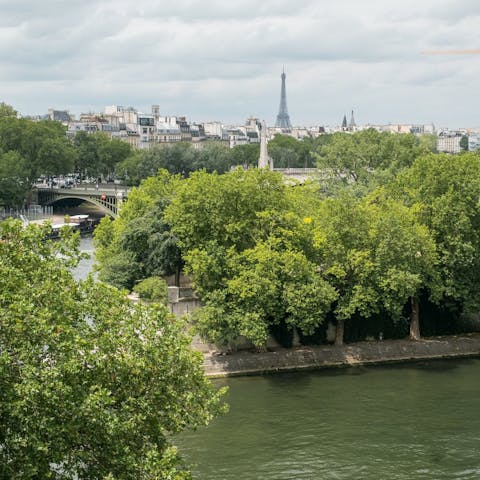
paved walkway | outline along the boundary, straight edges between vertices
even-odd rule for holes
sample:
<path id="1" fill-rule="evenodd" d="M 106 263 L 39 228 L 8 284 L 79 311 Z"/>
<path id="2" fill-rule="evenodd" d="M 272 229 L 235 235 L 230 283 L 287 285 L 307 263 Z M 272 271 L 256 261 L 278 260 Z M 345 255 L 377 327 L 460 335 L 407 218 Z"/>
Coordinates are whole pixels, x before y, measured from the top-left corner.
<path id="1" fill-rule="evenodd" d="M 279 372 L 361 365 L 456 357 L 469 357 L 480 356 L 480 334 L 468 334 L 468 335 L 444 337 L 433 337 L 416 342 L 405 340 L 395 340 L 364 342 L 360 342 L 339 347 L 327 345 L 289 349 L 281 349 L 270 352 L 253 353 L 248 351 L 238 352 L 228 355 L 205 354 L 205 369 L 207 376 L 212 377 L 241 376 Z"/>

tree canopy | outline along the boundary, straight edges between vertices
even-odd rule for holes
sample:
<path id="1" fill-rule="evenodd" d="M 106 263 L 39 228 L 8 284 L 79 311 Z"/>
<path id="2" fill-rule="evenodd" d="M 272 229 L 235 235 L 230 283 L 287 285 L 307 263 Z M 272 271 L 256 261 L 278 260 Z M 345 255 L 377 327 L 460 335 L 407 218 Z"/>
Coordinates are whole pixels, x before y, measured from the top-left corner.
<path id="1" fill-rule="evenodd" d="M 102 220 L 95 233 L 95 242 L 97 250 L 96 259 L 99 265 L 99 272 L 100 278 L 118 287 L 132 289 L 136 282 L 151 277 L 177 274 L 177 281 L 179 272 L 183 264 L 176 237 L 171 232 L 169 226 L 164 219 L 164 210 L 171 200 L 179 180 L 179 176 L 171 176 L 166 170 L 160 170 L 157 176 L 144 180 L 139 188 L 133 188 L 129 193 L 128 201 L 120 212 L 119 217 L 114 221 L 107 217 Z"/>
<path id="2" fill-rule="evenodd" d="M 317 154 L 317 164 L 323 180 L 328 186 L 329 191 L 334 191 L 350 186 L 363 193 L 387 182 L 403 169 L 410 167 L 418 156 L 429 152 L 428 145 L 412 134 L 396 134 L 385 132 L 380 133 L 373 129 L 367 129 L 352 134 L 342 133 L 336 133 L 331 136 L 329 142 L 319 147 Z"/>
<path id="3" fill-rule="evenodd" d="M 188 348 L 190 340 L 184 333 L 185 326 L 170 315 L 163 305 L 132 304 L 123 293 L 91 278 L 84 282 L 75 282 L 71 270 L 78 262 L 78 238 L 65 231 L 61 242 L 44 240 L 49 227 L 22 226 L 20 222 L 7 221 L 0 223 L 0 391 L 0 477 L 12 479 L 128 479 L 135 478 L 184 479 L 190 478 L 170 440 L 171 435 L 184 429 L 207 423 L 222 407 L 220 395 L 204 377 L 201 356 Z"/>

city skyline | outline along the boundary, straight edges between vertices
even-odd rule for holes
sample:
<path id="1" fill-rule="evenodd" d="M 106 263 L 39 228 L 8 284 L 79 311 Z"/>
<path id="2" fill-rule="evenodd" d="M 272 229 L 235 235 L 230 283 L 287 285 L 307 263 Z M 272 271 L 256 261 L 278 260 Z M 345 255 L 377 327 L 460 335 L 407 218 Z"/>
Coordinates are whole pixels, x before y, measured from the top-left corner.
<path id="1" fill-rule="evenodd" d="M 260 4 L 251 0 L 240 0 L 233 4 L 217 1 L 178 0 L 173 6 L 147 0 L 141 4 L 130 0 L 96 2 L 92 0 L 65 2 L 49 0 L 40 4 L 31 0 L 12 2 L 0 0 L 0 99 L 26 115 L 45 113 L 49 107 L 69 110 L 75 114 L 91 111 L 102 111 L 104 106 L 114 104 L 131 105 L 148 112 L 151 104 L 159 104 L 162 115 L 184 115 L 194 121 L 220 120 L 229 123 L 241 123 L 252 114 L 273 126 L 278 111 L 279 79 L 284 64 L 288 80 L 288 108 L 294 125 L 337 125 L 353 108 L 358 124 L 425 123 L 451 127 L 478 126 L 476 96 L 479 70 L 478 57 L 463 55 L 450 56 L 422 55 L 422 51 L 476 48 L 480 46 L 479 33 L 475 27 L 480 16 L 480 4 L 471 0 L 385 2 L 344 0 L 334 4 L 309 0 L 295 2 L 266 0 Z"/>

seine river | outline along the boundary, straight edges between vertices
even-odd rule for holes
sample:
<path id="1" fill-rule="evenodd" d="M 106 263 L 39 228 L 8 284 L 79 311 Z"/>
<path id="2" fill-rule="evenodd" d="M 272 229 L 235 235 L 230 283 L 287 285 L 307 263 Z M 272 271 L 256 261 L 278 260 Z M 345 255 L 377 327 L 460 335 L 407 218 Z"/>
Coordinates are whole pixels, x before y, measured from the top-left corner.
<path id="1" fill-rule="evenodd" d="M 93 238 L 90 236 L 86 236 L 81 238 L 80 243 L 80 250 L 84 253 L 88 254 L 89 258 L 81 260 L 74 273 L 75 278 L 80 279 L 85 279 L 92 270 L 94 261 L 94 253 Z"/>
<path id="2" fill-rule="evenodd" d="M 215 420 L 209 426 L 182 435 L 174 439 L 187 461 L 193 465 L 194 479 L 199 480 L 357 480 L 422 479 L 427 480 L 480 479 L 480 360 L 439 361 L 384 367 L 357 367 L 348 369 L 227 379 L 216 383 L 229 386 L 228 400 L 230 412 Z M 77 278 L 85 278 L 93 264 L 93 258 L 82 261 L 76 273 Z M 81 250 L 93 255 L 94 251 L 91 237 L 81 239 Z"/>
<path id="3" fill-rule="evenodd" d="M 176 441 L 187 460 L 194 465 L 194 478 L 207 480 L 252 479 L 276 480 L 347 479 L 357 480 L 418 479 L 480 479 L 480 359 L 455 361 L 440 361 L 384 367 L 374 367 L 238 378 L 220 382 L 230 388 L 228 397 L 229 413 L 193 433 L 184 434 Z"/>

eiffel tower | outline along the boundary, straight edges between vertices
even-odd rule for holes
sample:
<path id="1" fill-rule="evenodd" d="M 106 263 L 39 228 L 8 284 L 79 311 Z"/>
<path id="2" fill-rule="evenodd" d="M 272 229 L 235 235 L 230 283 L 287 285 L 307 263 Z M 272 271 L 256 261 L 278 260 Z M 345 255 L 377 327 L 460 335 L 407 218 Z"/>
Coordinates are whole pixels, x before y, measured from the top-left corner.
<path id="1" fill-rule="evenodd" d="M 287 107 L 286 94 L 286 88 L 285 83 L 286 75 L 284 69 L 281 76 L 282 81 L 281 90 L 281 96 L 280 103 L 279 112 L 277 116 L 275 127 L 286 129 L 291 129 L 292 126 L 290 120 Z"/>

